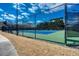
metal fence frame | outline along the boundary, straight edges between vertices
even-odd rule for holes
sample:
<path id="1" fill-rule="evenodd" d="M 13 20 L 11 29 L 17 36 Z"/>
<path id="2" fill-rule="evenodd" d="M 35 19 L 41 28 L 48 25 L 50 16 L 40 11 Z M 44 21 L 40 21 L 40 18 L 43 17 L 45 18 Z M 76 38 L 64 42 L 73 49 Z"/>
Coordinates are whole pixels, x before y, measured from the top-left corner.
<path id="1" fill-rule="evenodd" d="M 65 3 L 60 5 L 59 5 L 53 8 L 50 8 L 52 9 L 62 6 L 64 6 L 64 14 L 65 26 L 64 31 L 65 29 L 65 40 L 64 44 L 67 45 L 68 45 L 67 42 L 68 41 L 67 38 L 67 26 L 66 28 L 67 24 L 67 19 L 66 21 L 67 17 L 67 5 L 75 5 L 72 3 L 68 3 L 70 4 Z M 16 11 L 16 35 L 19 35 L 18 22 L 19 22 L 18 19 L 19 21 L 18 16 L 18 8 Z M 34 14 L 33 15 L 35 18 L 35 26 L 36 24 L 36 16 L 38 15 Z M 35 31 L 35 39 L 37 39 L 36 36 L 36 27 L 34 31 Z M 18 7 L 18 2 L 17 4 L 17 9 Z M 50 9 L 46 9 L 49 10 L 50 10 Z M 60 42 L 55 42 L 58 43 Z M 79 5 L 79 4 L 78 3 L 78 5 Z M 79 41 L 78 40 L 78 42 L 79 42 Z"/>

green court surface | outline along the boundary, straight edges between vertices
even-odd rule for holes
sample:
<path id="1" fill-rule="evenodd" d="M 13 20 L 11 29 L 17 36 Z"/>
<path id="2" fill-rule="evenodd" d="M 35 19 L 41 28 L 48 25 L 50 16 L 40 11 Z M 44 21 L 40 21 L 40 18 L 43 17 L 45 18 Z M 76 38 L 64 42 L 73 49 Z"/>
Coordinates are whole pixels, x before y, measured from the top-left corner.
<path id="1" fill-rule="evenodd" d="M 68 30 L 67 33 L 67 43 L 70 44 L 74 44 L 72 45 L 78 44 L 79 46 L 79 32 L 74 31 L 70 30 Z"/>
<path id="2" fill-rule="evenodd" d="M 67 37 L 68 42 L 67 40 L 67 42 L 68 44 L 79 45 L 79 37 Z"/>
<path id="3" fill-rule="evenodd" d="M 54 41 L 53 42 L 63 43 L 64 45 L 65 41 L 65 31 L 63 30 L 59 31 L 58 31 L 54 33 L 48 34 L 36 34 L 36 38 L 41 40 L 52 41 L 50 42 Z M 66 42 L 69 44 L 74 44 L 74 42 L 75 40 L 77 45 L 78 44 L 79 44 L 79 42 L 76 41 L 78 41 L 79 41 L 79 38 L 79 37 L 66 37 L 68 41 Z M 20 32 L 19 31 L 19 35 L 22 35 L 26 37 L 30 37 L 35 38 L 35 34 L 34 33 L 22 32 L 24 33 Z"/>
<path id="4" fill-rule="evenodd" d="M 79 37 L 79 32 L 74 31 L 70 30 L 67 30 L 67 36 L 70 37 Z"/>
<path id="5" fill-rule="evenodd" d="M 64 38 L 64 30 L 62 31 L 58 31 L 54 33 L 43 35 L 45 34 L 36 34 L 36 39 L 37 38 L 43 40 L 45 40 L 57 42 L 64 43 L 65 39 Z M 35 34 L 31 33 L 23 33 L 24 36 L 33 37 L 34 39 L 35 35 Z"/>

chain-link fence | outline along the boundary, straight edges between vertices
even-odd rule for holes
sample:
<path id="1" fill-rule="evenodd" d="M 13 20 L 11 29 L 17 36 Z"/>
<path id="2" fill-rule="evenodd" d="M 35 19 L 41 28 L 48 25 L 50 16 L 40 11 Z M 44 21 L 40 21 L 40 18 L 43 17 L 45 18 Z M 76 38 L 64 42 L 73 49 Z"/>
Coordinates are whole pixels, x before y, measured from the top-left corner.
<path id="1" fill-rule="evenodd" d="M 66 19 L 67 19 L 66 22 L 66 26 L 67 30 L 66 28 L 66 34 L 67 44 L 78 45 L 79 45 L 79 4 L 67 4 L 67 8 Z"/>
<path id="2" fill-rule="evenodd" d="M 12 10 L 12 7 L 9 6 L 11 6 L 9 2 L 8 4 L 3 4 L 6 5 L 11 8 L 11 9 L 8 9 L 6 6 L 6 9 L 10 10 L 7 12 L 2 13 L 4 16 L 1 15 L 1 16 L 3 19 L 4 26 L 2 26 L 2 30 L 5 31 L 7 31 L 17 35 L 25 36 L 26 37 L 30 37 L 34 39 L 46 40 L 47 41 L 59 43 L 63 44 L 74 45 L 78 45 L 79 43 L 79 32 L 78 34 L 79 30 L 79 4 L 59 4 L 55 6 L 50 3 L 48 4 L 42 4 L 42 5 L 38 3 L 34 4 L 31 5 L 33 5 L 32 10 L 30 7 L 29 9 L 28 6 L 31 7 L 27 3 L 23 3 L 15 4 L 14 8 L 16 9 L 14 10 Z M 10 19 L 5 18 L 6 16 L 10 17 L 12 15 L 14 14 L 17 17 L 14 17 L 15 22 Z M 29 13 L 28 9 L 31 11 L 29 15 L 28 13 Z M 40 5 L 41 7 L 39 8 L 38 6 Z M 10 12 L 12 14 L 7 14 Z M 50 6 L 51 7 L 46 7 L 46 6 Z"/>

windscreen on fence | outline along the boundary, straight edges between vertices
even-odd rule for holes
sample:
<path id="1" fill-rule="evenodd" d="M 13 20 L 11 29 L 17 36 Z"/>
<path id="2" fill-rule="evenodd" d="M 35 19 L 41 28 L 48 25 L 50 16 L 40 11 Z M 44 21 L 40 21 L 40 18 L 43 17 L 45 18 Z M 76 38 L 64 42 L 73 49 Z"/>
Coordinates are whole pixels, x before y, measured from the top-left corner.
<path id="1" fill-rule="evenodd" d="M 3 31 L 9 32 L 14 34 L 27 37 L 32 37 L 30 38 L 44 40 L 54 42 L 61 43 L 65 44 L 64 43 L 76 45 L 77 44 L 78 46 L 79 42 L 79 4 L 70 4 L 72 3 L 68 4 L 54 3 L 1 3 L 0 6 L 0 29 Z"/>
<path id="2" fill-rule="evenodd" d="M 66 26 L 67 30 L 66 28 L 67 37 L 68 43 L 67 41 L 68 44 L 79 45 L 79 4 L 67 4 L 67 17 L 66 21 L 67 21 Z"/>
<path id="3" fill-rule="evenodd" d="M 57 6 L 55 6 L 51 8 L 50 7 L 46 9 L 43 9 L 37 14 L 36 19 L 36 37 L 37 39 L 51 41 L 51 42 L 64 43 L 65 42 L 64 35 L 64 6 L 65 5 L 61 4 Z M 46 5 L 48 5 L 47 3 Z M 52 4 L 52 6 L 53 6 L 53 5 Z"/>
<path id="4" fill-rule="evenodd" d="M 5 9 L 4 6 L 2 9 L 4 9 L 4 11 L 8 11 L 6 13 L 6 17 L 4 14 L 3 18 L 4 18 L 6 23 L 10 25 L 6 28 L 10 28 L 7 30 L 11 30 L 11 33 L 18 35 L 24 36 L 26 37 L 30 37 L 36 39 L 51 41 L 60 43 L 64 43 L 65 42 L 64 33 L 64 4 L 48 3 L 17 3 L 19 4 L 15 3 L 10 4 L 6 3 L 8 4 L 1 4 L 5 6 L 6 5 Z"/>

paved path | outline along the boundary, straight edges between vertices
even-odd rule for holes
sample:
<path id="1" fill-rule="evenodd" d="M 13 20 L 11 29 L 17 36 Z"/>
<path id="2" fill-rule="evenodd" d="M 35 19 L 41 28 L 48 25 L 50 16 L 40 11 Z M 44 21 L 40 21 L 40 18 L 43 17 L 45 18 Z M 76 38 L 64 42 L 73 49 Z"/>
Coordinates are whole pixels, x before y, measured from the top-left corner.
<path id="1" fill-rule="evenodd" d="M 0 36 L 0 56 L 16 56 L 17 55 L 16 51 L 14 47 L 8 39 L 1 35 Z"/>

